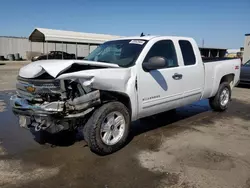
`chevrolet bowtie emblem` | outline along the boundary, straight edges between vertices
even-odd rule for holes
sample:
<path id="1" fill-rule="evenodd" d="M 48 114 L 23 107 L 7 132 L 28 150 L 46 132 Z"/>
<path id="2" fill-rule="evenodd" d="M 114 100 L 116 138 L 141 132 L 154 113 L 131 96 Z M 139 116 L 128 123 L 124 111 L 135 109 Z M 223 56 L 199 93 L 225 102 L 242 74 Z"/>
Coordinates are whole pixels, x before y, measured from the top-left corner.
<path id="1" fill-rule="evenodd" d="M 33 93 L 35 92 L 36 88 L 32 86 L 27 86 L 26 89 L 28 92 Z"/>

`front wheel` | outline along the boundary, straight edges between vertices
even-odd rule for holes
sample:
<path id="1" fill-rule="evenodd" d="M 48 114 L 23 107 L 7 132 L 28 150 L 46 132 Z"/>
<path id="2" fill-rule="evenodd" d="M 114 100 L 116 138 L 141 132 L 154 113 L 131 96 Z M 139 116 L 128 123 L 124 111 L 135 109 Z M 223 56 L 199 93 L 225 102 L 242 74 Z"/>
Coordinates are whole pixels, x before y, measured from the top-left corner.
<path id="1" fill-rule="evenodd" d="M 213 97 L 209 99 L 209 103 L 212 109 L 216 111 L 225 111 L 228 107 L 231 97 L 231 89 L 230 85 L 226 82 L 220 84 L 217 94 Z"/>
<path id="2" fill-rule="evenodd" d="M 119 102 L 110 102 L 105 104 L 96 110 L 89 119 L 85 125 L 83 131 L 84 138 L 91 150 L 92 151 L 100 155 L 105 155 L 110 154 L 122 148 L 125 144 L 129 133 L 130 121 L 130 115 L 127 108 L 123 104 Z"/>

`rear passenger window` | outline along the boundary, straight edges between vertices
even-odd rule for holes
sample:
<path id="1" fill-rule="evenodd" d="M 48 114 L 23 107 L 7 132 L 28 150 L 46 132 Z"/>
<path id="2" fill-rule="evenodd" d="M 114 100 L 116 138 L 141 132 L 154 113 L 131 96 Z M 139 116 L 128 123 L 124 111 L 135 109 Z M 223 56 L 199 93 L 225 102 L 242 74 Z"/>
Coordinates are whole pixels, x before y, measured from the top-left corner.
<path id="1" fill-rule="evenodd" d="M 144 62 L 148 62 L 149 59 L 156 56 L 160 56 L 166 58 L 166 63 L 165 68 L 177 67 L 178 66 L 176 53 L 174 45 L 172 41 L 170 40 L 161 40 L 163 41 L 159 41 L 154 44 L 149 51 L 144 61 Z"/>
<path id="2" fill-rule="evenodd" d="M 194 65 L 196 62 L 195 54 L 194 53 L 193 48 L 190 42 L 185 40 L 180 40 L 179 43 L 181 50 L 184 62 L 185 67 L 186 66 L 190 65 Z"/>

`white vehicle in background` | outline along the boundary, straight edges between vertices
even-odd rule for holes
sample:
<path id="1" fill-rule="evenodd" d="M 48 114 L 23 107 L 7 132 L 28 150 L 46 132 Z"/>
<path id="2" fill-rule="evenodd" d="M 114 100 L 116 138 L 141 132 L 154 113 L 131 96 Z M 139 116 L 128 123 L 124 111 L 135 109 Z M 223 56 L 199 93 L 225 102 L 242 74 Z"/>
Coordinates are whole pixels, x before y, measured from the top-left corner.
<path id="1" fill-rule="evenodd" d="M 106 42 L 93 51 L 85 60 L 46 60 L 34 62 L 22 68 L 19 73 L 17 85 L 17 95 L 11 97 L 13 112 L 19 117 L 20 125 L 41 132 L 56 133 L 63 130 L 74 130 L 79 127 L 83 127 L 84 138 L 93 152 L 102 155 L 113 153 L 123 147 L 126 142 L 130 129 L 130 123 L 135 120 L 173 109 L 204 99 L 209 99 L 211 108 L 217 111 L 223 111 L 227 109 L 230 101 L 232 88 L 238 83 L 240 72 L 240 59 L 223 60 L 203 62 L 196 42 L 192 38 L 161 36 L 144 36 L 119 39 Z"/>

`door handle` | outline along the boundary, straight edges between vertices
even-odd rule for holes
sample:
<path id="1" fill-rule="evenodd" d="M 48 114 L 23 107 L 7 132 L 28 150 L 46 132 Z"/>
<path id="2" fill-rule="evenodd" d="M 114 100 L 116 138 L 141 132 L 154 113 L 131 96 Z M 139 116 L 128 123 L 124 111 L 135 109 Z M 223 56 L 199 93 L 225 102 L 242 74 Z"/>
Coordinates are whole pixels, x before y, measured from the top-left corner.
<path id="1" fill-rule="evenodd" d="M 172 76 L 173 79 L 178 80 L 182 79 L 182 76 L 184 75 L 176 73 Z"/>

